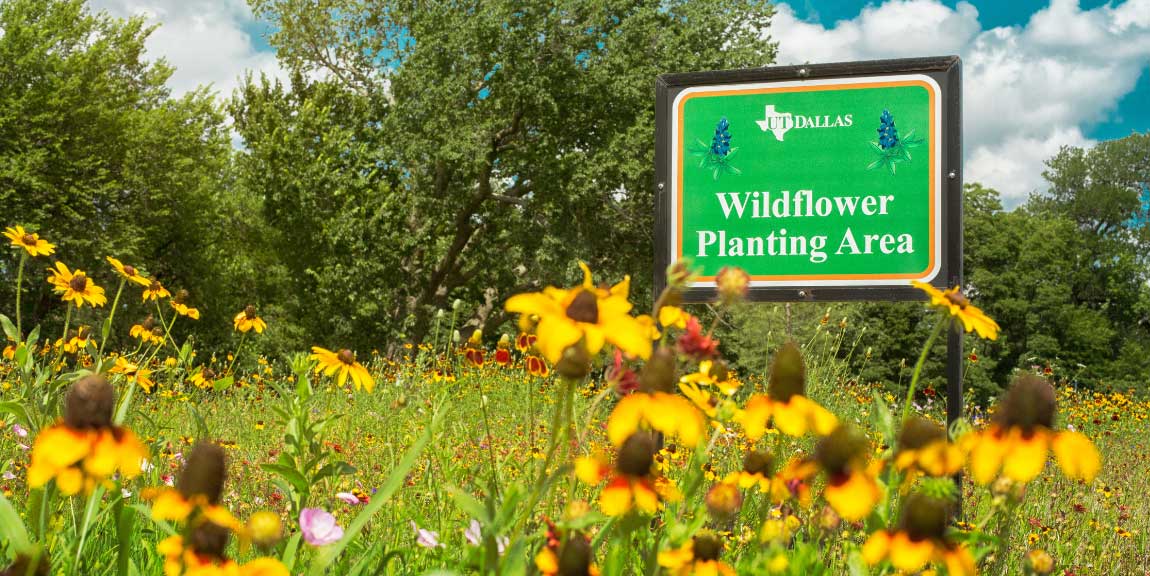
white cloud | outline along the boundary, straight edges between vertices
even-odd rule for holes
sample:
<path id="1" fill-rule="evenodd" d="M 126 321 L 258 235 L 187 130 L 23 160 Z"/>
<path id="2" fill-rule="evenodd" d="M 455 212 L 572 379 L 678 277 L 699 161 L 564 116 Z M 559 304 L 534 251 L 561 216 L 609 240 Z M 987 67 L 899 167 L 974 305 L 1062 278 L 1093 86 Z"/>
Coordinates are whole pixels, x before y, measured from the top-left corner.
<path id="1" fill-rule="evenodd" d="M 229 97 L 247 70 L 257 75 L 261 72 L 278 77 L 285 77 L 272 51 L 259 51 L 246 28 L 253 24 L 253 16 L 245 0 L 91 0 L 93 10 L 104 10 L 116 18 L 142 14 L 150 24 L 160 24 L 147 41 L 148 58 L 165 58 L 175 69 L 168 83 L 174 95 L 181 95 L 198 86 L 210 84 L 220 97 Z"/>
<path id="2" fill-rule="evenodd" d="M 1016 204 L 1044 185 L 1041 175 L 1045 161 L 1063 145 L 1088 146 L 1095 144 L 1082 131 L 1112 115 L 1120 99 L 1131 91 L 1150 62 L 1150 0 L 1132 0 L 1083 11 L 1076 0 L 1052 0 L 1050 5 L 1032 15 L 1025 25 L 982 30 L 976 7 L 961 1 L 952 9 L 935 0 L 888 0 L 882 4 L 865 6 L 857 17 L 827 27 L 798 20 L 790 6 L 781 3 L 768 33 L 780 43 L 778 63 L 785 64 L 956 54 L 963 58 L 964 133 L 966 180 L 982 182 L 1001 191 L 1008 206 Z"/>

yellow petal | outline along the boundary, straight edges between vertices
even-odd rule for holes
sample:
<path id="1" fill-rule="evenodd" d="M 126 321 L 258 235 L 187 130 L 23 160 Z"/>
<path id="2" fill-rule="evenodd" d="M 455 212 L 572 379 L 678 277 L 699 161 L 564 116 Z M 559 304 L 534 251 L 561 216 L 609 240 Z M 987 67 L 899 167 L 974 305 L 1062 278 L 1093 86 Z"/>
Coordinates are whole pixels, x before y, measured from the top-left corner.
<path id="1" fill-rule="evenodd" d="M 884 530 L 879 530 L 872 534 L 865 543 L 862 549 L 862 555 L 867 564 L 874 565 L 880 562 L 887 557 L 889 551 L 890 541 L 890 536 L 888 532 Z"/>
<path id="2" fill-rule="evenodd" d="M 1048 456 L 1048 440 L 1047 433 L 1042 430 L 1036 430 L 1029 439 L 1023 437 L 1021 431 L 1012 431 L 1008 449 L 1008 453 L 1004 459 L 1003 472 L 1006 476 L 1017 482 L 1024 483 L 1031 481 L 1041 473 L 1046 464 Z"/>
<path id="3" fill-rule="evenodd" d="M 648 395 L 640 393 L 635 393 L 625 397 L 618 403 L 608 419 L 607 426 L 608 439 L 614 446 L 619 447 L 637 430 L 642 419 L 649 399 Z"/>
<path id="4" fill-rule="evenodd" d="M 583 337 L 583 332 L 574 321 L 568 319 L 564 316 L 542 316 L 537 326 L 536 331 L 537 338 L 536 347 L 552 365 L 557 364 L 562 357 L 563 352 L 569 347 L 577 343 Z"/>
<path id="5" fill-rule="evenodd" d="M 613 481 L 600 493 L 599 502 L 599 506 L 603 513 L 609 516 L 618 516 L 623 514 L 630 510 L 632 501 L 631 489 L 626 478 L 618 478 Z"/>
<path id="6" fill-rule="evenodd" d="M 991 431 L 971 433 L 970 465 L 973 478 L 980 484 L 988 484 L 996 478 L 1002 466 L 1003 459 L 1007 450 L 1005 439 Z"/>
<path id="7" fill-rule="evenodd" d="M 934 551 L 934 545 L 929 539 L 916 542 L 912 540 L 904 533 L 899 532 L 891 538 L 889 553 L 892 565 L 905 572 L 915 572 L 925 565 L 930 559 Z"/>
<path id="8" fill-rule="evenodd" d="M 1098 450 L 1088 438 L 1078 432 L 1065 431 L 1056 435 L 1052 443 L 1052 447 L 1058 462 L 1068 478 L 1083 480 L 1088 483 L 1093 481 L 1101 468 L 1101 458 Z"/>
<path id="9" fill-rule="evenodd" d="M 824 493 L 826 500 L 837 513 L 844 519 L 848 521 L 860 521 L 868 515 L 881 496 L 881 492 L 875 481 L 867 475 L 859 473 L 852 473 L 846 480 L 836 484 L 829 484 Z"/>

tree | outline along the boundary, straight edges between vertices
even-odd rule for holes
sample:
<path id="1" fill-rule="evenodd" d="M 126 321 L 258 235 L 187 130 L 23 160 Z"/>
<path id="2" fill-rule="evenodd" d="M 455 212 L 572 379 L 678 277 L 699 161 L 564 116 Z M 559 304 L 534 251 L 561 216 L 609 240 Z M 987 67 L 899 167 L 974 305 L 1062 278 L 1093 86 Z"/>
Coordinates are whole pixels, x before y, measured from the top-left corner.
<path id="1" fill-rule="evenodd" d="M 465 300 L 474 322 L 495 326 L 504 320 L 501 303 L 511 293 L 575 275 L 574 261 L 584 259 L 605 278 L 633 274 L 638 298 L 646 301 L 652 275 L 654 81 L 658 73 L 769 64 L 775 47 L 757 36 L 772 15 L 768 2 L 727 0 L 653 1 L 611 0 L 495 1 L 473 4 L 443 1 L 413 3 L 390 0 L 255 0 L 252 7 L 278 29 L 270 39 L 293 78 L 290 89 L 264 79 L 250 79 L 230 106 L 248 148 L 238 161 L 242 184 L 264 199 L 263 208 L 283 248 L 292 250 L 287 260 L 294 292 L 321 296 L 319 307 L 309 313 L 309 325 L 363 347 L 407 339 L 421 341 L 431 329 L 433 314 L 456 298 Z"/>

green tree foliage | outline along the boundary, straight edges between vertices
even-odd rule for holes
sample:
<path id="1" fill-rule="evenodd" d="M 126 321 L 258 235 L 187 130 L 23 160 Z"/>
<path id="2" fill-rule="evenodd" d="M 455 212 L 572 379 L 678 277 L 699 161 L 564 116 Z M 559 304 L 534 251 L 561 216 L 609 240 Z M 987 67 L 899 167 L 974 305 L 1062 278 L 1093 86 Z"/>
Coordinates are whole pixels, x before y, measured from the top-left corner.
<path id="1" fill-rule="evenodd" d="M 500 305 L 509 294 L 572 275 L 575 260 L 583 259 L 607 278 L 633 273 L 639 298 L 649 292 L 652 273 L 654 78 L 664 72 L 765 65 L 773 60 L 774 45 L 757 36 L 772 14 L 766 1 L 717 0 L 665 1 L 601 0 L 495 1 L 472 5 L 445 1 L 413 3 L 388 0 L 256 0 L 252 6 L 278 30 L 270 39 L 293 78 L 289 88 L 263 78 L 249 80 L 230 106 L 247 147 L 237 162 L 241 184 L 260 198 L 276 245 L 286 260 L 293 312 L 312 332 L 365 348 L 426 337 L 434 312 L 458 298 L 467 302 L 472 321 L 495 326 L 505 319 Z"/>
<path id="2" fill-rule="evenodd" d="M 218 322 L 228 311 L 215 309 L 208 298 L 218 295 L 222 284 L 217 266 L 226 250 L 220 245 L 225 229 L 223 190 L 229 179 L 229 141 L 222 112 L 206 91 L 197 91 L 173 100 L 164 85 L 172 70 L 161 61 L 148 63 L 144 58 L 144 42 L 151 30 L 139 18 L 121 20 L 90 12 L 80 0 L 10 0 L 0 4 L 0 192 L 4 225 L 31 225 L 60 247 L 55 257 L 69 265 L 85 269 L 109 291 L 109 305 L 118 282 L 103 258 L 109 254 L 143 266 L 171 286 L 188 288 L 203 304 L 206 322 Z M 27 325 L 63 311 L 43 280 L 48 259 L 31 262 L 24 300 Z M 0 260 L 0 302 L 13 302 L 15 262 L 7 256 Z M 138 292 L 126 294 L 121 304 L 128 305 L 128 317 L 144 314 Z"/>

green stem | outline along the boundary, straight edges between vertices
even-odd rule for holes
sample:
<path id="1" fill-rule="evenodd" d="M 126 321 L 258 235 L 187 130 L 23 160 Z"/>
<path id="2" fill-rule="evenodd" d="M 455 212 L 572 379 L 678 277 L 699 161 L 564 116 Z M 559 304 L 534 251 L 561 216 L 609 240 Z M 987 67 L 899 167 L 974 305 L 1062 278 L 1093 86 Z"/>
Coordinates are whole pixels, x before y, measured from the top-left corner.
<path id="1" fill-rule="evenodd" d="M 237 348 L 229 365 L 227 373 L 231 374 L 234 366 L 237 360 L 238 360 L 239 354 L 246 339 L 247 332 L 241 332 L 241 339 L 237 346 Z"/>
<path id="2" fill-rule="evenodd" d="M 547 471 L 553 460 L 561 439 L 567 429 L 566 424 L 562 421 L 567 413 L 566 403 L 573 398 L 575 381 L 568 378 L 562 378 L 565 386 L 565 392 L 556 405 L 551 423 L 549 444 L 547 453 L 532 490 L 531 500 L 525 510 L 529 511 L 528 514 L 533 514 L 536 506 L 543 496 L 543 489 L 547 476 Z M 526 515 L 520 519 L 520 523 L 525 519 Z"/>
<path id="3" fill-rule="evenodd" d="M 914 369 L 911 382 L 909 386 L 901 420 L 899 424 L 901 426 L 909 416 L 913 399 L 924 363 L 935 341 L 942 332 L 944 328 L 950 324 L 950 316 L 946 314 L 942 314 L 930 336 L 924 345 Z"/>
<path id="4" fill-rule="evenodd" d="M 178 355 L 179 351 L 179 347 L 171 336 L 170 331 L 171 325 L 174 325 L 174 321 L 179 315 L 179 313 L 174 311 L 172 321 L 165 330 L 165 342 L 170 343 Z M 162 325 L 166 323 L 162 310 L 157 299 L 155 303 L 156 309 L 161 321 Z"/>
<path id="5" fill-rule="evenodd" d="M 104 492 L 103 486 L 98 486 L 92 493 L 88 495 L 84 513 L 82 519 L 76 553 L 75 568 L 79 569 L 81 564 L 82 554 L 86 539 L 86 535 L 92 520 L 95 516 L 96 510 Z"/>
<path id="6" fill-rule="evenodd" d="M 18 267 L 18 271 L 16 287 L 16 320 L 17 336 L 18 340 L 23 340 L 21 308 L 21 299 L 23 272 L 27 256 L 27 252 L 21 252 L 21 256 Z"/>
<path id="7" fill-rule="evenodd" d="M 124 287 L 126 279 L 121 277 L 120 283 L 109 314 L 106 324 L 107 329 L 102 331 L 100 344 L 97 355 L 99 359 L 97 363 L 97 373 L 100 373 L 104 361 L 103 352 L 107 340 L 110 333 L 110 328 L 114 320 L 115 314 L 118 308 L 118 303 Z"/>

